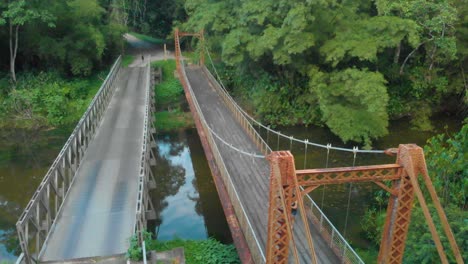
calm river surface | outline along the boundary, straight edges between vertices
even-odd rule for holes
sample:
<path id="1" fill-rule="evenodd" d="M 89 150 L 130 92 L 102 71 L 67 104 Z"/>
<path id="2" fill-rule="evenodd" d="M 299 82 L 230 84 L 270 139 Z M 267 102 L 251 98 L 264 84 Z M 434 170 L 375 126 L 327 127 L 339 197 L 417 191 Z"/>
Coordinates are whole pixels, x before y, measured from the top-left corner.
<path id="1" fill-rule="evenodd" d="M 226 243 L 232 241 L 209 169 L 196 130 L 191 129 L 181 132 L 157 136 L 157 166 L 154 170 L 158 188 L 152 192 L 152 198 L 159 219 L 150 223 L 150 227 L 161 241 L 176 237 L 198 239 L 213 237 Z M 0 130 L 0 260 L 13 261 L 18 253 L 18 244 L 16 236 L 15 222 L 68 137 L 71 129 L 62 129 L 36 133 L 19 130 Z M 423 133 L 410 130 L 406 121 L 391 124 L 389 136 L 375 142 L 374 147 L 378 149 L 397 147 L 399 143 L 416 143 L 423 146 L 427 138 L 435 134 L 459 129 L 459 123 L 449 118 L 439 118 L 435 120 L 436 130 L 430 133 Z M 372 194 L 378 187 L 368 184 L 352 185 L 348 225 L 346 236 L 355 246 L 366 247 L 367 243 L 362 237 L 359 220 L 366 208 L 372 201 Z M 349 186 L 342 185 L 334 187 L 327 187 L 323 193 L 321 188 L 311 193 L 318 205 L 322 205 L 322 194 L 324 194 L 323 210 L 340 231 L 344 228 Z M 337 146 L 343 146 L 339 139 L 331 134 L 328 129 L 317 127 L 290 127 L 278 129 L 284 133 L 322 143 L 331 143 Z M 296 167 L 301 170 L 304 165 L 304 157 L 307 156 L 305 166 L 309 168 L 326 166 L 326 151 L 309 148 L 306 153 L 304 146 L 293 144 L 293 151 L 296 157 Z M 344 166 L 352 166 L 353 154 L 331 152 L 329 156 L 329 167 Z M 363 165 L 394 161 L 394 159 L 380 155 L 357 155 L 356 165 Z M 275 150 L 278 143 L 277 138 L 269 136 L 269 143 Z M 280 149 L 289 147 L 289 140 L 280 140 L 279 145 Z"/>

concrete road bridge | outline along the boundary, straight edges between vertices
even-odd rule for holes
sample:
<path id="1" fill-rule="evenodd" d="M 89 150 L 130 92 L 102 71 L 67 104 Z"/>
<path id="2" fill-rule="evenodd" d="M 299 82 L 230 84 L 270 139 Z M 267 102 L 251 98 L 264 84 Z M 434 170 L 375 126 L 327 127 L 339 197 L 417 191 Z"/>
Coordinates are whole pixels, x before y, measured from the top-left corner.
<path id="1" fill-rule="evenodd" d="M 153 82 L 149 63 L 142 67 L 122 68 L 119 56 L 91 103 L 45 176 L 17 223 L 18 235 L 23 253 L 20 258 L 26 263 L 52 261 L 58 261 L 119 254 L 126 252 L 129 238 L 134 234 L 146 228 L 147 220 L 155 216 L 148 190 L 156 186 L 150 167 L 154 162 L 153 148 L 155 147 L 153 122 L 154 96 Z"/>

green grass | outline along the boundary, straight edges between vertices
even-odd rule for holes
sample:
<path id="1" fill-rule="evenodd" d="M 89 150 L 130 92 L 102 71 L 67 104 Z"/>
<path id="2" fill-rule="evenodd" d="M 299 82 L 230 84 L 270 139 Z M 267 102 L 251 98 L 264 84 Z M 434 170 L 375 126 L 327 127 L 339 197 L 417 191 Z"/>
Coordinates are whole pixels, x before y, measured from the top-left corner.
<path id="1" fill-rule="evenodd" d="M 183 88 L 178 79 L 173 75 L 176 68 L 175 60 L 168 60 L 166 61 L 159 61 L 151 63 L 153 68 L 162 68 L 162 83 L 155 85 L 155 90 L 156 108 L 158 112 L 154 115 L 156 120 L 155 125 L 157 131 L 163 132 L 176 131 L 187 128 L 193 127 L 194 123 L 190 112 L 183 112 L 179 109 L 182 109 L 185 102 L 185 96 L 184 98 Z"/>
<path id="2" fill-rule="evenodd" d="M 152 67 L 162 67 L 163 76 L 162 77 L 163 81 L 155 86 L 155 95 L 157 108 L 160 110 L 165 110 L 172 109 L 180 107 L 183 100 L 183 88 L 178 79 L 174 78 L 174 72 L 176 67 L 175 60 L 169 60 L 165 61 L 159 61 L 152 63 Z"/>
<path id="3" fill-rule="evenodd" d="M 134 32 L 130 32 L 129 34 L 139 39 L 150 43 L 159 45 L 167 43 L 165 39 L 156 38 L 142 34 Z"/>
<path id="4" fill-rule="evenodd" d="M 157 132 L 164 132 L 175 131 L 187 128 L 190 128 L 194 126 L 193 119 L 190 112 L 182 112 L 178 110 L 172 111 L 162 111 L 155 113 L 155 118 L 156 120 L 155 125 Z"/>
<path id="5" fill-rule="evenodd" d="M 134 61 L 135 57 L 136 56 L 130 55 L 124 55 L 124 57 L 122 59 L 122 65 L 123 67 L 127 67 Z"/>
<path id="6" fill-rule="evenodd" d="M 170 80 L 179 80 L 174 76 L 174 72 L 176 69 L 176 61 L 173 59 L 167 59 L 169 60 L 162 61 L 158 61 L 152 62 L 152 67 L 155 68 L 161 67 L 163 72 L 163 81 Z"/>
<path id="7" fill-rule="evenodd" d="M 206 240 L 189 240 L 177 239 L 163 242 L 159 241 L 153 241 L 150 246 L 152 250 L 161 251 L 170 250 L 179 247 L 183 247 L 187 264 L 231 264 L 240 263 L 240 261 L 235 248 L 233 245 L 225 245 L 211 238 Z"/>
<path id="8" fill-rule="evenodd" d="M 186 58 L 187 59 L 189 63 L 196 64 L 199 62 L 200 58 L 200 54 L 198 52 L 190 51 L 184 51 L 183 54 L 184 58 Z"/>

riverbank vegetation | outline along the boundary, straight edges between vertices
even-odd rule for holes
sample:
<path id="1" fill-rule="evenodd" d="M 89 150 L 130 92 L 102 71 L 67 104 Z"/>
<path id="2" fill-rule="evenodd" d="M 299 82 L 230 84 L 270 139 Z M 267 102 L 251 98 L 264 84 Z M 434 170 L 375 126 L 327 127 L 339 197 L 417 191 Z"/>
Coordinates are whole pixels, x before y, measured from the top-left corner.
<path id="1" fill-rule="evenodd" d="M 2 125 L 26 128 L 51 127 L 76 122 L 84 111 L 105 76 L 101 72 L 108 70 L 118 54 L 122 53 L 124 46 L 122 35 L 127 29 L 121 9 L 107 1 L 89 0 L 54 1 L 50 2 L 38 1 L 14 0 L 0 3 L 0 104 Z"/>
<path id="2" fill-rule="evenodd" d="M 468 170 L 466 166 L 466 156 L 468 152 L 468 124 L 465 124 L 459 132 L 452 136 L 441 134 L 431 138 L 424 148 L 428 169 L 432 181 L 445 211 L 461 252 L 464 259 L 468 260 L 468 244 L 466 240 L 468 236 L 467 213 L 466 213 L 468 198 Z M 404 259 L 406 263 L 438 263 L 440 260 L 425 219 L 419 204 L 415 203 L 411 217 L 411 223 L 407 239 Z M 365 235 L 375 246 L 363 255 L 369 262 L 373 262 L 377 256 L 386 213 L 386 205 L 388 201 L 388 194 L 382 190 L 374 194 L 375 199 L 373 204 L 368 208 L 364 217 L 361 222 Z M 442 242 L 451 263 L 456 263 L 446 237 L 442 236 Z M 439 234 L 443 234 L 443 230 L 437 217 L 435 221 Z M 430 205 L 431 215 L 437 215 L 434 207 Z M 428 192 L 424 192 L 427 201 L 431 200 Z M 425 186 L 421 182 L 419 186 Z"/>
<path id="3" fill-rule="evenodd" d="M 189 20 L 181 26 L 184 31 L 198 31 L 204 28 L 207 47 L 217 56 L 217 66 L 225 83 L 254 114 L 268 124 L 277 125 L 326 125 L 344 141 L 355 141 L 370 146 L 372 140 L 386 135 L 389 120 L 410 116 L 415 129 L 420 131 L 432 129 L 430 118 L 434 113 L 441 112 L 464 116 L 468 113 L 467 78 L 468 51 L 466 47 L 468 32 L 468 8 L 463 1 L 455 0 L 431 1 L 415 0 L 398 2 L 390 1 L 353 1 L 349 2 L 321 1 L 317 2 L 257 0 L 242 1 L 228 0 L 214 2 L 205 0 L 186 0 L 185 5 Z"/>
<path id="4" fill-rule="evenodd" d="M 105 71 L 94 74 L 86 78 L 63 78 L 60 73 L 52 71 L 50 72 L 26 73 L 22 73 L 17 76 L 17 81 L 15 87 L 0 97 L 0 127 L 34 129 L 38 129 L 62 126 L 66 126 L 75 123 L 85 111 L 107 74 Z M 9 87 L 9 77 L 4 77 L 0 82 L 0 87 Z"/>
<path id="5" fill-rule="evenodd" d="M 150 233 L 144 231 L 146 244 L 147 252 L 154 250 L 158 252 L 166 251 L 181 247 L 184 249 L 185 260 L 187 264 L 240 264 L 240 260 L 234 245 L 226 245 L 212 238 L 204 240 L 188 240 L 177 238 L 173 240 L 166 241 L 152 240 Z M 130 240 L 130 247 L 127 252 L 126 257 L 133 261 L 140 261 L 143 257 L 143 250 L 138 244 L 138 240 L 136 236 L 133 236 Z"/>
<path id="6" fill-rule="evenodd" d="M 152 62 L 152 68 L 162 68 L 162 82 L 155 85 L 155 93 L 156 107 L 155 120 L 156 118 L 155 126 L 157 131 L 167 132 L 168 131 L 175 131 L 186 128 L 193 127 L 194 125 L 191 113 L 187 109 L 183 88 L 179 80 L 174 76 L 176 68 L 175 60 L 171 59 L 171 60 Z"/>
<path id="7" fill-rule="evenodd" d="M 206 240 L 191 240 L 177 239 L 169 241 L 156 241 L 150 248 L 159 251 L 164 251 L 172 249 L 183 246 L 187 264 L 234 264 L 241 263 L 234 245 L 225 245 L 214 239 L 211 238 Z"/>

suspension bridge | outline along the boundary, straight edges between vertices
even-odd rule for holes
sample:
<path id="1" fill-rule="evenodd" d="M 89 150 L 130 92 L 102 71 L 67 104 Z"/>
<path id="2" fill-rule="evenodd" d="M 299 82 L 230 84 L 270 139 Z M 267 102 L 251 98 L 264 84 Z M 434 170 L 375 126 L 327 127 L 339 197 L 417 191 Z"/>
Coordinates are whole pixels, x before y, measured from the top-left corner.
<path id="1" fill-rule="evenodd" d="M 391 194 L 377 263 L 401 263 L 415 195 L 423 210 L 442 263 L 448 263 L 447 256 L 419 185 L 419 179 L 425 184 L 442 223 L 443 229 L 457 262 L 462 263 L 461 255 L 427 172 L 422 149 L 410 143 L 387 151 L 350 149 L 320 144 L 290 137 L 261 124 L 244 111 L 230 96 L 218 75 L 207 49 L 201 51 L 199 65 L 186 65 L 180 47 L 180 38 L 186 36 L 199 37 L 203 48 L 204 33 L 183 33 L 175 30 L 175 53 L 178 77 L 183 86 L 238 253 L 243 263 L 364 263 L 358 255 L 310 197 L 309 193 L 322 186 L 333 184 L 372 182 Z M 17 263 L 57 262 L 118 254 L 126 252 L 129 237 L 136 235 L 140 244 L 144 247 L 143 233 L 149 220 L 155 217 L 148 191 L 156 185 L 150 167 L 154 164 L 153 111 L 154 105 L 153 80 L 149 63 L 144 66 L 122 69 L 119 56 L 103 84 L 31 199 L 17 223 L 17 229 L 22 251 Z M 307 156 L 307 148 L 321 148 L 327 155 L 327 163 L 323 169 L 306 169 L 306 156 L 303 170 L 296 170 L 295 158 L 291 153 L 293 143 L 302 145 Z M 396 155 L 396 163 L 355 167 L 357 154 Z M 354 157 L 350 167 L 328 168 L 328 155 L 331 150 L 348 152 Z M 275 151 L 270 147 L 269 135 L 277 138 Z M 212 73 L 205 65 L 205 53 L 210 58 Z M 289 149 L 280 149 L 280 139 L 289 143 Z"/>
<path id="2" fill-rule="evenodd" d="M 442 263 L 448 263 L 448 260 L 419 184 L 420 177 L 430 194 L 457 263 L 463 263 L 460 252 L 428 174 L 422 149 L 414 144 L 401 145 L 397 148 L 385 150 L 364 150 L 343 148 L 296 139 L 271 129 L 257 121 L 241 108 L 229 94 L 217 72 L 207 48 L 201 49 L 199 65 L 186 65 L 180 47 L 180 37 L 199 37 L 201 47 L 205 47 L 203 31 L 195 33 L 179 32 L 176 28 L 175 35 L 175 51 L 178 74 L 197 127 L 237 249 L 243 263 L 364 263 L 361 259 L 310 197 L 309 193 L 320 187 L 333 184 L 372 182 L 391 194 L 377 263 L 402 263 L 406 237 L 409 227 L 414 198 L 416 196 L 422 208 Z M 304 167 L 306 167 L 308 147 L 322 148 L 327 154 L 326 168 L 330 150 L 348 152 L 353 155 L 351 167 L 296 170 L 294 156 L 290 153 L 293 143 L 302 145 L 305 150 Z M 396 155 L 396 162 L 392 164 L 361 166 L 355 166 L 356 154 Z M 280 149 L 279 138 L 290 143 L 289 150 Z M 270 145 L 269 135 L 277 138 L 275 152 Z M 210 60 L 211 72 L 205 65 L 205 53 Z M 300 216 L 292 215 L 297 205 Z M 345 226 L 348 220 L 348 211 L 346 217 Z M 261 136 L 263 129 L 265 138 Z M 348 210 L 350 201 L 348 195 Z"/>

